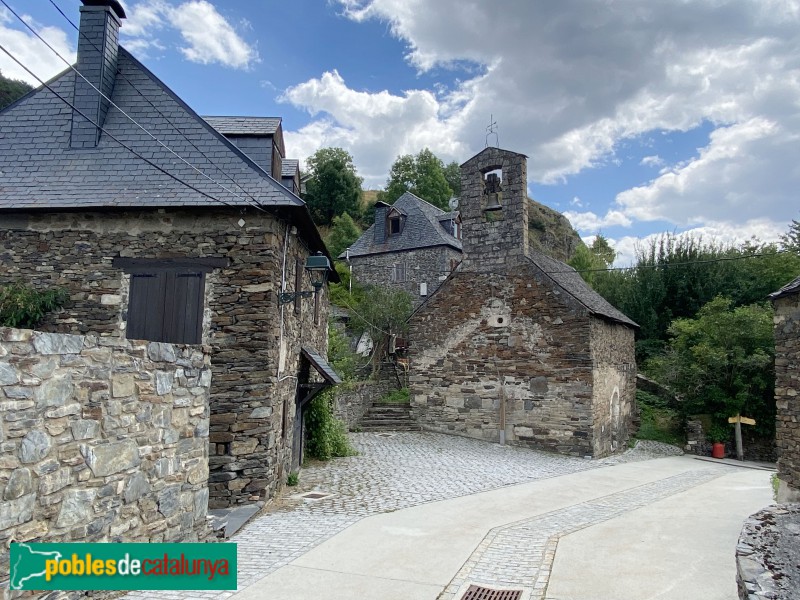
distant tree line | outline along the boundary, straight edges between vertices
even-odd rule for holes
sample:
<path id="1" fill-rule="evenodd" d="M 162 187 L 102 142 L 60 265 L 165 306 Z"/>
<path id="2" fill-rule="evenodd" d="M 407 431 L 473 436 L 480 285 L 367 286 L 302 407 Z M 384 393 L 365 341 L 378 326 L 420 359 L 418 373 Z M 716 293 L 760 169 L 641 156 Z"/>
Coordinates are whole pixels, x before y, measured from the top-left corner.
<path id="1" fill-rule="evenodd" d="M 0 73 L 0 111 L 33 89 L 30 85 L 23 81 L 11 79 L 4 76 Z"/>

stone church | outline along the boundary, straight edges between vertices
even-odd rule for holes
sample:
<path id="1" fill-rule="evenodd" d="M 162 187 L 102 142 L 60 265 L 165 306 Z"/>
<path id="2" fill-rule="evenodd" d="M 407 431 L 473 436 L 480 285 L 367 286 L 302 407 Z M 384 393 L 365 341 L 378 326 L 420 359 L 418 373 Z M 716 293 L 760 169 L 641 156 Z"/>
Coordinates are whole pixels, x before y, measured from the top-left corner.
<path id="1" fill-rule="evenodd" d="M 423 429 L 580 456 L 602 457 L 624 448 L 630 435 L 635 408 L 635 376 L 634 331 L 638 326 L 591 289 L 574 269 L 533 249 L 528 239 L 527 162 L 524 155 L 491 147 L 482 151 L 461 166 L 461 215 L 463 226 L 463 261 L 433 294 L 415 310 L 410 320 L 410 380 L 412 412 Z"/>

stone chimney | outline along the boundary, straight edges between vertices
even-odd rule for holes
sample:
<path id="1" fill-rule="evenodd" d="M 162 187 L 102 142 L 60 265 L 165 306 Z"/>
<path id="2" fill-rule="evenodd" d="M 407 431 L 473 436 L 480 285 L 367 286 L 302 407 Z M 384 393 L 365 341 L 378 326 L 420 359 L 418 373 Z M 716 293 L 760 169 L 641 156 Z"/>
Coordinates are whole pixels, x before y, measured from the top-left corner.
<path id="1" fill-rule="evenodd" d="M 375 218 L 374 235 L 374 243 L 379 244 L 383 244 L 386 240 L 386 222 L 387 212 L 390 207 L 386 202 L 378 201 L 375 206 L 375 210 L 374 214 Z"/>
<path id="2" fill-rule="evenodd" d="M 496 271 L 522 263 L 529 252 L 528 225 L 529 203 L 527 199 L 527 157 L 521 154 L 496 148 L 488 147 L 461 166 L 461 194 L 459 208 L 461 215 L 463 232 L 462 237 L 464 269 L 489 272 Z"/>
<path id="3" fill-rule="evenodd" d="M 120 22 L 125 16 L 124 10 L 118 0 L 82 0 L 76 69 L 93 85 L 76 75 L 74 86 L 74 106 L 95 123 L 102 127 L 109 107 L 109 101 L 94 89 L 92 85 L 108 98 L 112 94 L 117 72 L 118 40 Z M 70 144 L 75 149 L 96 147 L 100 136 L 100 129 L 73 110 Z"/>

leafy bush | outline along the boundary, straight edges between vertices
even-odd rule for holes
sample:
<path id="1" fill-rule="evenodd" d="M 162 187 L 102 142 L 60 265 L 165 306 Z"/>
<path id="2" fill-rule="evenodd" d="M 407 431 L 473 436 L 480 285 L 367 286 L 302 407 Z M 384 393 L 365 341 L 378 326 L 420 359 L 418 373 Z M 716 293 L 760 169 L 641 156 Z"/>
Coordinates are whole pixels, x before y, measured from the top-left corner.
<path id="1" fill-rule="evenodd" d="M 360 357 L 351 349 L 349 340 L 345 334 L 340 332 L 336 327 L 330 324 L 328 331 L 328 359 L 333 368 L 345 382 L 353 381 L 356 377 L 356 371 L 359 366 L 359 361 Z"/>
<path id="2" fill-rule="evenodd" d="M 305 424 L 307 433 L 306 450 L 309 457 L 321 460 L 328 460 L 334 457 L 352 456 L 356 454 L 349 442 L 344 424 L 333 416 L 334 390 L 328 389 L 320 394 L 310 402 L 309 409 L 305 411 Z"/>
<path id="3" fill-rule="evenodd" d="M 755 429 L 759 436 L 774 437 L 775 408 L 774 393 L 774 366 L 773 314 L 771 306 L 758 304 L 734 308 L 730 299 L 718 297 L 702 307 L 694 319 L 676 319 L 668 330 L 672 337 L 666 354 L 648 361 L 647 368 L 658 380 L 672 388 L 683 397 L 682 408 L 685 415 L 712 414 L 714 424 L 727 427 L 727 418 L 740 414 L 755 418 L 757 422 Z"/>
<path id="4" fill-rule="evenodd" d="M 23 328 L 34 328 L 46 314 L 64 305 L 68 298 L 66 291 L 59 288 L 50 289 L 45 291 L 39 291 L 30 286 L 19 284 L 13 284 L 8 286 L 0 288 L 0 326 Z"/>
<path id="5" fill-rule="evenodd" d="M 678 412 L 668 407 L 666 402 L 657 396 L 641 390 L 637 390 L 636 396 L 641 418 L 641 425 L 636 437 L 639 439 L 652 440 L 675 445 L 681 445 L 684 441 L 684 435 L 682 425 L 682 420 Z"/>

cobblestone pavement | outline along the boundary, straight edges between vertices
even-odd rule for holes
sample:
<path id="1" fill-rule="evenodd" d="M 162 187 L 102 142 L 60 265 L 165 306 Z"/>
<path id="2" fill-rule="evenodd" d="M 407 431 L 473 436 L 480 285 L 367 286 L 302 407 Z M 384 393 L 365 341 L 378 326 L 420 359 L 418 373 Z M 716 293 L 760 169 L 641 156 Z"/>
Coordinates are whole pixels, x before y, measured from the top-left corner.
<path id="1" fill-rule="evenodd" d="M 688 472 L 579 504 L 493 529 L 488 534 L 437 600 L 450 600 L 456 598 L 462 586 L 469 583 L 497 588 L 521 589 L 529 594 L 531 600 L 544 600 L 559 537 L 602 522 L 692 488 L 726 474 L 727 468 L 714 467 L 705 470 Z"/>
<path id="2" fill-rule="evenodd" d="M 230 541 L 237 542 L 239 567 L 238 582 L 240 590 L 289 563 L 352 524 L 367 516 L 546 478 L 623 463 L 681 454 L 677 448 L 652 442 L 639 442 L 637 447 L 618 456 L 597 460 L 568 457 L 441 434 L 410 432 L 397 432 L 387 437 L 374 433 L 357 433 L 349 436 L 359 455 L 303 468 L 298 488 L 288 488 L 284 497 L 272 511 L 255 519 Z M 203 598 L 229 598 L 235 592 L 130 592 L 125 599 L 193 600 Z M 299 500 L 290 497 L 312 490 L 320 490 L 333 495 L 319 500 Z"/>

